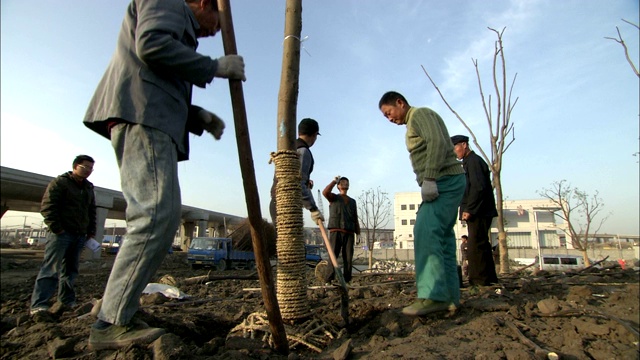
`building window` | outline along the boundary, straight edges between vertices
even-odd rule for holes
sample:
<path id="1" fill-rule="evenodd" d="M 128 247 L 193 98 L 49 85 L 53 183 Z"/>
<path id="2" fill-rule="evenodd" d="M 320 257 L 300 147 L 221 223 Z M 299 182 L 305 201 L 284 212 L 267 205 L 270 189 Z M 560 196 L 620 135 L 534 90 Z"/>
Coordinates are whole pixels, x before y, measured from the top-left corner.
<path id="1" fill-rule="evenodd" d="M 415 204 L 410 204 L 409 207 L 410 210 L 415 210 Z"/>
<path id="2" fill-rule="evenodd" d="M 415 219 L 411 219 L 410 221 L 410 225 L 415 225 Z"/>
<path id="3" fill-rule="evenodd" d="M 407 235 L 410 237 L 408 238 L 412 238 L 412 234 Z"/>
<path id="4" fill-rule="evenodd" d="M 402 226 L 403 225 L 407 225 L 407 221 L 408 220 L 404 219 L 402 220 L 401 221 Z"/>
<path id="5" fill-rule="evenodd" d="M 401 206 L 401 210 L 406 210 L 407 208 L 408 207 L 404 204 L 402 205 Z"/>

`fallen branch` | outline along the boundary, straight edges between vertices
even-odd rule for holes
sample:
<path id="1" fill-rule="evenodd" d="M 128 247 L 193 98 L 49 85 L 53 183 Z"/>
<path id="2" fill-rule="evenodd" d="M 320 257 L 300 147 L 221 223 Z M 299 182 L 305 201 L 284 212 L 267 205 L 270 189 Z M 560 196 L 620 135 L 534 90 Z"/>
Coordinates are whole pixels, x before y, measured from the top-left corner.
<path id="1" fill-rule="evenodd" d="M 256 271 L 248 275 L 222 275 L 210 274 L 194 277 L 188 278 L 179 282 L 182 284 L 194 284 L 203 283 L 207 281 L 228 280 L 236 279 L 237 280 L 259 280 Z"/>
<path id="2" fill-rule="evenodd" d="M 521 343 L 533 349 L 535 356 L 539 359 L 559 359 L 559 356 L 554 352 L 548 350 L 541 347 L 521 333 L 515 324 L 508 320 L 497 318 L 496 317 L 496 321 L 500 324 L 504 324 L 514 332 Z"/>
<path id="3" fill-rule="evenodd" d="M 355 286 L 349 286 L 350 289 L 369 288 L 374 286 L 385 285 L 393 284 L 400 283 L 398 284 L 411 283 L 415 283 L 415 280 L 394 280 L 392 281 L 384 281 L 365 285 Z"/>
<path id="4" fill-rule="evenodd" d="M 512 273 L 511 275 L 515 275 L 533 266 L 537 264 L 536 262 L 535 262 L 531 264 L 521 268 Z"/>
<path id="5" fill-rule="evenodd" d="M 362 272 L 358 274 L 354 274 L 354 278 L 356 276 L 361 277 L 378 275 L 381 276 L 415 276 L 415 272 L 398 272 L 388 273 L 373 269 L 367 269 L 362 271 Z M 375 271 L 379 271 L 380 272 L 375 272 Z"/>
<path id="6" fill-rule="evenodd" d="M 597 265 L 605 261 L 610 257 L 608 256 L 606 256 L 606 257 L 596 262 L 591 264 L 590 266 L 586 267 L 585 268 L 578 271 L 580 273 L 592 268 Z"/>

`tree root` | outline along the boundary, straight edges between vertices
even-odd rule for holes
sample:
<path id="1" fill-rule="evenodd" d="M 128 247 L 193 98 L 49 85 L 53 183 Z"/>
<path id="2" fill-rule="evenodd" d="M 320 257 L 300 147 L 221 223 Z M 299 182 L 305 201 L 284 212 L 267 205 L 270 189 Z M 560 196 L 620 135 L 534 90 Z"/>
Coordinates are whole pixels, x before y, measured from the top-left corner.
<path id="1" fill-rule="evenodd" d="M 311 318 L 304 323 L 295 325 L 285 325 L 289 347 L 293 348 L 299 345 L 303 345 L 320 354 L 326 346 L 333 340 L 342 337 L 346 332 L 346 328 L 338 331 L 330 324 L 321 318 Z M 274 346 L 273 338 L 270 332 L 269 324 L 266 313 L 251 313 L 243 322 L 232 329 L 229 333 L 228 337 L 240 332 L 244 338 L 255 338 L 261 335 L 263 342 L 267 343 L 270 347 Z"/>

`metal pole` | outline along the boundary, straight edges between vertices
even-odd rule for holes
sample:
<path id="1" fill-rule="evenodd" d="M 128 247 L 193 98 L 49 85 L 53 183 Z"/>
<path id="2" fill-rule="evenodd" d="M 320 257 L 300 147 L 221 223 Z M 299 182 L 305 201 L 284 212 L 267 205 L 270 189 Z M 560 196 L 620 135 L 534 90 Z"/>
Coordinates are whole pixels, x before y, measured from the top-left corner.
<path id="1" fill-rule="evenodd" d="M 618 242 L 619 254 L 619 258 L 622 259 L 623 259 L 622 249 L 621 244 L 621 242 L 619 234 L 616 235 Z"/>
<path id="2" fill-rule="evenodd" d="M 538 248 L 539 266 L 540 270 L 543 270 L 543 259 L 542 255 L 541 248 L 539 233 L 538 220 L 537 213 L 534 208 L 533 212 L 535 227 L 535 231 L 537 244 Z"/>

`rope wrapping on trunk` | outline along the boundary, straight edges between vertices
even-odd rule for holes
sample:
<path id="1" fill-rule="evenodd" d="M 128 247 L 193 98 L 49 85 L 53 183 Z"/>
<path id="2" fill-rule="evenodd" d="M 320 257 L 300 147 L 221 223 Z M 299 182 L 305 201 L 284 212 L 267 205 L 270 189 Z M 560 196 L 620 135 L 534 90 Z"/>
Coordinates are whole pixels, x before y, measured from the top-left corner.
<path id="1" fill-rule="evenodd" d="M 307 297 L 306 265 L 303 232 L 303 226 L 301 188 L 300 163 L 297 151 L 281 150 L 271 154 L 271 161 L 275 162 L 276 192 L 276 222 L 277 238 L 276 243 L 278 260 L 276 293 L 282 316 L 285 321 L 293 321 L 306 318 L 311 315 Z"/>

